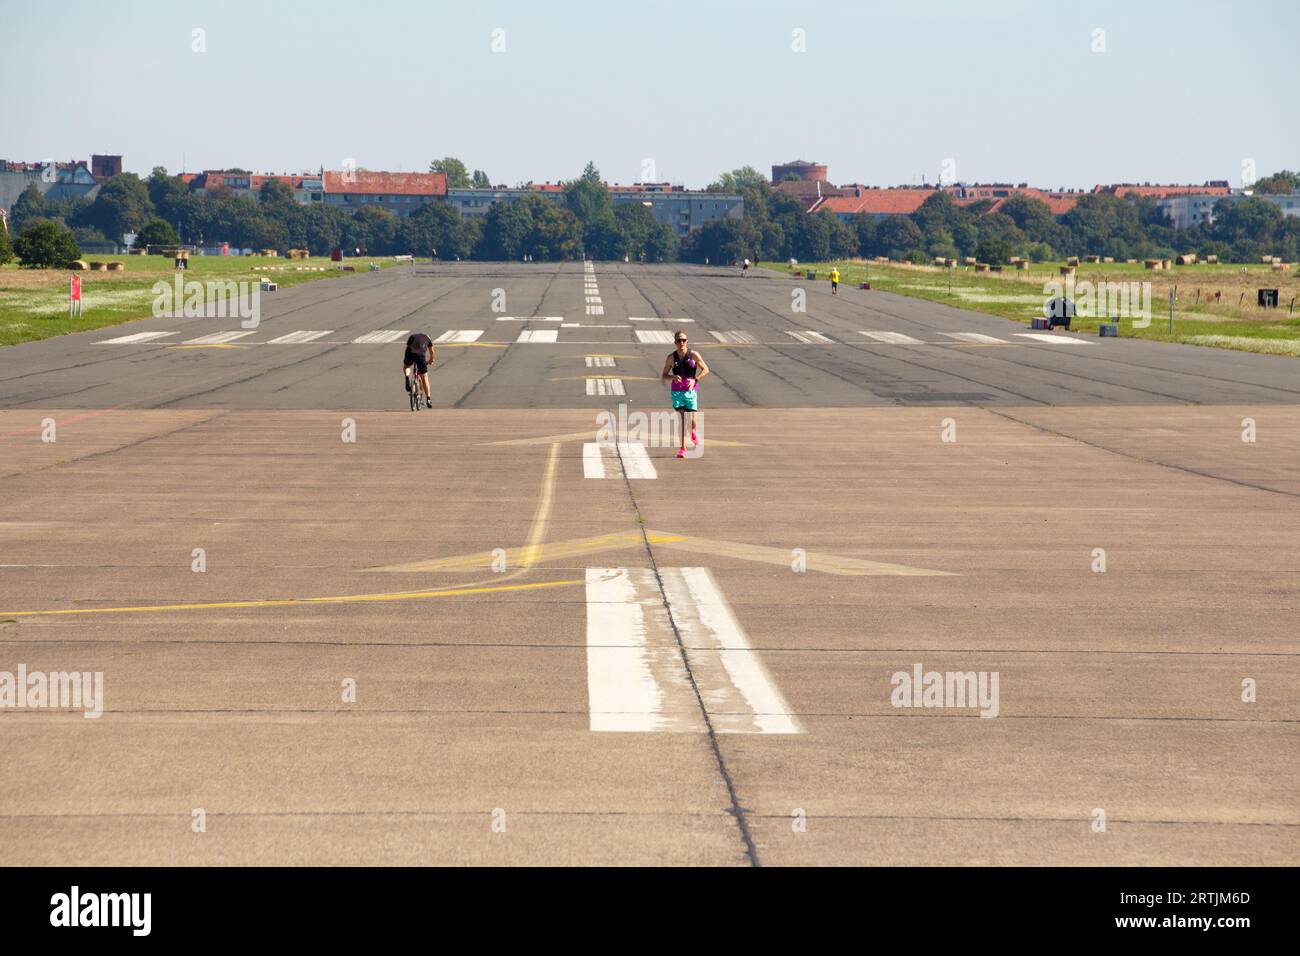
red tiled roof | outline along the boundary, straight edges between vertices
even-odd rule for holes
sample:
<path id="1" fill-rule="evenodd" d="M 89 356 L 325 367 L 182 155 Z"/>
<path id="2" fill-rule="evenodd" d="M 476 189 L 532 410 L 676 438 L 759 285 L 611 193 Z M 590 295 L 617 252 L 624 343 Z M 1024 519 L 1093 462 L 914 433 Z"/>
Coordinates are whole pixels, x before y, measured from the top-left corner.
<path id="1" fill-rule="evenodd" d="M 871 214 L 876 215 L 895 214 L 909 214 L 916 211 L 927 199 L 936 193 L 936 189 L 899 188 L 862 190 L 860 196 L 846 196 L 825 198 L 815 205 L 811 211 L 818 212 L 827 210 L 840 214 Z"/>
<path id="2" fill-rule="evenodd" d="M 346 172 L 327 171 L 324 175 L 324 190 L 329 193 L 418 195 L 422 196 L 445 195 L 447 191 L 447 178 L 445 173 L 398 173 L 361 171 Z"/>

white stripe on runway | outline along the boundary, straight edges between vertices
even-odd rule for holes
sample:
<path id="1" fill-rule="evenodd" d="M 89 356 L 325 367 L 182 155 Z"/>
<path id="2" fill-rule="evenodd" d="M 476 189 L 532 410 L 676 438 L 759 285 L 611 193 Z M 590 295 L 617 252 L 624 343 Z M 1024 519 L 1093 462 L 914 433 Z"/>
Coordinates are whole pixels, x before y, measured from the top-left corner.
<path id="1" fill-rule="evenodd" d="M 583 444 L 583 458 L 584 478 L 591 479 L 604 479 L 606 475 L 600 444 L 592 442 Z"/>
<path id="2" fill-rule="evenodd" d="M 617 378 L 586 379 L 586 395 L 590 396 L 595 395 L 605 396 L 610 395 L 624 396 L 626 392 L 622 380 Z"/>
<path id="3" fill-rule="evenodd" d="M 331 334 L 332 330 L 304 330 L 293 332 L 268 341 L 268 344 L 299 344 L 309 342 Z"/>
<path id="4" fill-rule="evenodd" d="M 655 322 L 678 323 L 693 323 L 695 319 L 680 317 L 630 317 L 629 321 L 636 322 Z"/>
<path id="5" fill-rule="evenodd" d="M 553 343 L 557 342 L 558 334 L 558 330 L 552 329 L 527 329 L 522 331 L 516 341 L 519 343 Z"/>
<path id="6" fill-rule="evenodd" d="M 409 330 L 380 330 L 364 334 L 352 340 L 353 344 L 382 344 L 395 342 L 410 335 Z"/>
<path id="7" fill-rule="evenodd" d="M 888 331 L 860 331 L 859 334 L 879 342 L 887 344 L 914 345 L 924 344 L 919 340 L 903 333 Z"/>
<path id="8" fill-rule="evenodd" d="M 602 305 L 586 305 L 586 315 L 604 315 L 604 310 Z"/>
<path id="9" fill-rule="evenodd" d="M 587 367 L 613 367 L 617 364 L 612 356 L 597 356 L 589 355 L 585 357 Z"/>
<path id="10" fill-rule="evenodd" d="M 544 316 L 522 317 L 514 317 L 502 316 L 497 318 L 496 321 L 515 322 L 563 322 L 563 316 Z"/>
<path id="11" fill-rule="evenodd" d="M 795 331 L 797 330 L 785 330 L 787 334 L 804 344 L 838 344 L 822 333 L 809 330 Z"/>
<path id="12" fill-rule="evenodd" d="M 588 568 L 586 573 L 589 725 L 592 732 L 660 732 L 703 733 L 709 730 L 701 710 L 701 699 L 716 732 L 801 734 L 802 729 L 730 610 L 708 568 L 661 568 L 658 575 L 649 568 Z"/>
<path id="13" fill-rule="evenodd" d="M 712 336 L 719 342 L 727 344 L 756 344 L 757 341 L 753 335 L 747 332 L 741 331 L 710 331 L 710 335 Z"/>
<path id="14" fill-rule="evenodd" d="M 590 304 L 594 304 L 599 305 L 602 301 L 599 296 L 588 295 L 586 298 L 586 302 Z"/>
<path id="15" fill-rule="evenodd" d="M 1005 340 L 997 338 L 993 336 L 974 332 L 943 332 L 941 334 L 947 337 L 966 342 L 985 344 L 1011 344 Z"/>
<path id="16" fill-rule="evenodd" d="M 96 344 L 131 344 L 142 343 L 180 334 L 176 331 L 151 331 L 131 334 L 97 342 Z"/>
<path id="17" fill-rule="evenodd" d="M 673 342 L 673 332 L 666 330 L 637 330 L 635 334 L 639 342 L 643 344 L 668 344 Z"/>
<path id="18" fill-rule="evenodd" d="M 181 344 L 191 345 L 220 344 L 227 343 L 246 336 L 254 334 L 254 330 L 237 330 L 210 334 L 185 341 Z"/>
<path id="19" fill-rule="evenodd" d="M 1044 332 L 1020 332 L 1013 334 L 1052 344 L 1092 345 L 1093 343 L 1086 340 L 1056 333 Z"/>
<path id="20" fill-rule="evenodd" d="M 611 443 L 584 442 L 584 478 L 616 478 L 625 476 L 628 480 L 657 480 L 657 472 L 643 444 L 618 442 L 616 451 Z"/>
<path id="21" fill-rule="evenodd" d="M 477 341 L 484 333 L 484 330 L 450 330 L 443 333 L 435 339 L 435 343 L 469 343 Z"/>

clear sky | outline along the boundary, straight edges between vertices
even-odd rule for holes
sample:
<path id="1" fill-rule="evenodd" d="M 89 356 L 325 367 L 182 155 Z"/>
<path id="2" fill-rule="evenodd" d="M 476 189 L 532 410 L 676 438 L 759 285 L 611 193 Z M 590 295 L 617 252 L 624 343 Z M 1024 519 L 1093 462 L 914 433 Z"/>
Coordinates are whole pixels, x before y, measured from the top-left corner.
<path id="1" fill-rule="evenodd" d="M 1259 175 L 1300 166 L 1300 122 L 1295 113 L 1300 4 L 1292 0 L 1245 3 L 1202 0 L 1019 0 L 875 2 L 562 2 L 230 1 L 213 3 L 0 0 L 0 159 L 88 158 L 92 152 L 122 153 L 127 170 L 242 167 L 270 173 L 339 166 L 348 159 L 369 170 L 426 170 L 431 159 L 453 154 L 500 184 L 573 178 L 590 158 L 609 181 L 667 180 L 703 187 L 721 171 L 749 163 L 768 174 L 771 164 L 797 158 L 829 164 L 832 181 L 884 185 L 936 181 L 949 159 L 959 181 L 1027 181 L 1050 188 L 1122 181 L 1195 182 L 1224 178 L 1239 186 L 1244 162 L 1253 160 Z M 202 30 L 205 52 L 195 52 L 195 30 Z"/>

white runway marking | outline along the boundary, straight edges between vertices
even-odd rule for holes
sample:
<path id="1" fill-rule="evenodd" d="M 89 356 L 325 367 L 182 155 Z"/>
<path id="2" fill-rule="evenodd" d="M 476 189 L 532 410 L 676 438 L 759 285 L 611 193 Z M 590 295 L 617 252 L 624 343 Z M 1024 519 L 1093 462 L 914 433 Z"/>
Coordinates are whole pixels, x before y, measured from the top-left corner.
<path id="1" fill-rule="evenodd" d="M 624 476 L 631 480 L 657 480 L 657 472 L 643 444 L 618 442 L 616 451 L 614 447 L 606 443 L 584 443 L 583 451 L 584 461 L 584 478 L 618 478 Z"/>
<path id="2" fill-rule="evenodd" d="M 151 331 L 131 334 L 97 342 L 96 344 L 133 344 L 151 341 L 179 334 L 175 331 Z"/>
<path id="3" fill-rule="evenodd" d="M 435 343 L 468 343 L 477 341 L 484 333 L 484 330 L 450 330 L 443 333 L 435 339 Z"/>
<path id="4" fill-rule="evenodd" d="M 602 303 L 601 297 L 597 296 L 588 295 L 586 298 L 586 302 L 590 304 L 594 304 L 598 305 Z"/>
<path id="5" fill-rule="evenodd" d="M 902 333 L 889 331 L 860 331 L 859 334 L 876 341 L 887 344 L 916 345 L 924 344 L 920 340 Z"/>
<path id="6" fill-rule="evenodd" d="M 185 341 L 183 345 L 223 344 L 254 334 L 254 330 L 236 330 L 209 334 Z"/>
<path id="7" fill-rule="evenodd" d="M 380 330 L 361 335 L 353 340 L 353 344 L 378 344 L 391 343 L 405 338 L 410 335 L 410 330 Z"/>
<path id="8" fill-rule="evenodd" d="M 309 342 L 331 334 L 332 330 L 302 330 L 289 333 L 269 341 L 268 344 L 299 344 Z"/>
<path id="9" fill-rule="evenodd" d="M 753 335 L 747 332 L 738 331 L 710 331 L 710 335 L 714 337 L 718 342 L 728 344 L 757 344 L 757 341 Z"/>
<path id="10" fill-rule="evenodd" d="M 959 341 L 983 344 L 1010 344 L 1006 340 L 997 338 L 993 336 L 974 332 L 943 332 L 942 335 Z"/>
<path id="11" fill-rule="evenodd" d="M 497 318 L 496 321 L 511 322 L 563 322 L 563 316 L 544 316 L 522 317 L 514 317 L 502 316 Z"/>
<path id="12" fill-rule="evenodd" d="M 587 367 L 615 367 L 616 363 L 613 357 L 607 356 L 595 356 L 589 355 L 585 357 Z"/>
<path id="13" fill-rule="evenodd" d="M 809 330 L 795 331 L 797 330 L 785 330 L 787 334 L 804 344 L 827 344 L 829 345 L 838 344 L 822 333 Z"/>
<path id="14" fill-rule="evenodd" d="M 602 305 L 586 305 L 586 315 L 604 315 L 604 310 Z"/>
<path id="15" fill-rule="evenodd" d="M 622 380 L 615 378 L 586 379 L 586 396 L 596 395 L 604 396 L 609 395 L 624 396 L 626 392 Z"/>
<path id="16" fill-rule="evenodd" d="M 558 330 L 552 329 L 527 329 L 522 331 L 516 341 L 519 343 L 553 343 L 557 342 L 558 334 Z"/>
<path id="17" fill-rule="evenodd" d="M 1020 332 L 1013 334 L 1052 344 L 1090 345 L 1094 343 L 1082 339 L 1056 333 L 1042 332 Z"/>
<path id="18" fill-rule="evenodd" d="M 654 570 L 641 568 L 588 568 L 586 573 L 588 669 L 590 728 L 593 732 L 707 732 L 700 701 L 718 733 L 802 733 L 802 729 L 733 615 L 708 568 L 661 568 L 657 579 Z M 692 667 L 688 673 L 682 645 Z"/>
<path id="19" fill-rule="evenodd" d="M 635 334 L 639 342 L 643 344 L 669 344 L 673 342 L 673 333 L 667 330 L 637 330 Z"/>
<path id="20" fill-rule="evenodd" d="M 630 317 L 629 321 L 636 322 L 653 322 L 676 323 L 694 323 L 695 319 L 680 317 Z"/>

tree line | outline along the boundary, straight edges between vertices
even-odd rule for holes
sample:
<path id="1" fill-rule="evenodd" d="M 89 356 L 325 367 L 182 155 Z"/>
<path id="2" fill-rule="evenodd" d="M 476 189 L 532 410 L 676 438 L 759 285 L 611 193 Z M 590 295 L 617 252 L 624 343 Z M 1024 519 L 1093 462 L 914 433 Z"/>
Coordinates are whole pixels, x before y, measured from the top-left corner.
<path id="1" fill-rule="evenodd" d="M 988 263 L 1005 263 L 1014 255 L 1037 261 L 1057 261 L 1072 255 L 1112 256 L 1117 259 L 1168 258 L 1187 252 L 1218 256 L 1221 261 L 1256 262 L 1267 253 L 1293 262 L 1300 258 L 1300 217 L 1286 215 L 1273 203 L 1257 198 L 1215 203 L 1215 221 L 1175 230 L 1152 197 L 1095 193 L 1082 194 L 1074 208 L 1058 218 L 1044 201 L 1024 195 L 1012 196 L 992 213 L 993 199 L 958 206 L 949 194 L 936 190 L 914 213 L 877 218 L 858 214 L 846 223 L 830 212 L 807 214 L 802 200 L 771 186 L 750 166 L 720 176 L 708 189 L 738 193 L 744 197 L 744 217 L 739 220 L 717 220 L 694 232 L 683 244 L 682 259 L 699 262 L 736 262 L 746 257 L 757 260 L 817 262 L 843 258 L 886 256 L 892 260 L 930 263 L 935 257 L 956 258 L 971 256 Z M 1300 175 L 1285 170 L 1254 184 L 1254 192 L 1280 194 L 1300 191 Z"/>
<path id="2" fill-rule="evenodd" d="M 0 261 L 15 254 L 27 265 L 59 265 L 82 244 L 115 242 L 126 233 L 138 233 L 137 244 L 158 246 L 228 242 L 234 247 L 284 251 L 297 247 L 322 256 L 337 248 L 366 255 L 410 254 L 448 259 L 517 260 L 617 259 L 727 263 L 743 259 L 812 262 L 874 255 L 915 262 L 970 256 L 1000 264 L 1017 255 L 1036 261 L 1055 261 L 1071 254 L 1164 259 L 1187 251 L 1235 262 L 1256 261 L 1267 253 L 1292 262 L 1300 258 L 1300 219 L 1259 198 L 1218 202 L 1214 222 L 1176 231 L 1150 197 L 1084 193 L 1070 212 L 1056 217 L 1046 203 L 1028 196 L 1013 196 L 991 213 L 992 199 L 960 206 L 938 189 L 913 214 L 842 221 L 830 212 L 807 213 L 802 200 L 771 186 L 762 174 L 748 166 L 722 174 L 708 189 L 743 196 L 743 217 L 713 221 L 680 241 L 671 225 L 658 222 L 650 208 L 637 203 L 614 204 L 594 165 L 589 162 L 581 175 L 566 183 L 560 200 L 530 194 L 465 220 L 448 204 L 434 201 L 404 217 L 372 204 L 352 211 L 328 203 L 299 203 L 286 183 L 269 180 L 256 199 L 222 190 L 197 191 L 159 166 L 145 180 L 126 172 L 105 181 L 95 198 L 50 201 L 32 183 L 10 210 L 10 237 L 0 238 Z M 488 183 L 487 175 L 447 156 L 430 167 L 477 187 Z M 1300 175 L 1284 170 L 1255 184 L 1258 193 L 1288 193 L 1300 189 Z M 39 226 L 30 243 L 22 243 L 22 233 Z"/>

